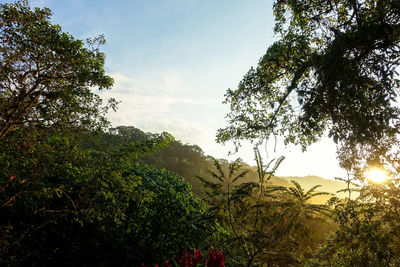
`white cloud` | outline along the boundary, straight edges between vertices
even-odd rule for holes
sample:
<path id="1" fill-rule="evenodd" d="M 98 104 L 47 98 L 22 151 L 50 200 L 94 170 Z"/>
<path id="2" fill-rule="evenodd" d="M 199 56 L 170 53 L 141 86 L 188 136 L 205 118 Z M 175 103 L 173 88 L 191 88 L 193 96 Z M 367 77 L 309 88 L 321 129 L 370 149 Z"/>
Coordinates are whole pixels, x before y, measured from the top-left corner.
<path id="1" fill-rule="evenodd" d="M 164 88 L 168 90 L 168 92 L 170 92 L 172 93 L 182 86 L 182 81 L 180 75 L 176 72 L 170 72 L 172 71 L 165 73 L 161 76 L 164 86 Z"/>
<path id="2" fill-rule="evenodd" d="M 202 101 L 178 96 L 180 86 L 184 86 L 178 74 L 173 72 L 159 75 L 155 81 L 139 81 L 121 73 L 114 73 L 110 75 L 115 79 L 114 89 L 100 93 L 102 98 L 107 99 L 112 97 L 121 102 L 118 107 L 117 112 L 111 112 L 107 115 L 114 126 L 123 125 L 131 125 L 149 132 L 159 132 L 166 131 L 172 134 L 178 139 L 185 143 L 189 143 L 201 145 L 207 145 L 208 142 L 213 142 L 214 131 L 204 122 L 192 120 L 183 117 L 190 112 L 191 107 L 202 104 Z M 173 109 L 176 106 L 180 107 L 185 106 L 190 110 L 180 109 L 181 113 Z"/>

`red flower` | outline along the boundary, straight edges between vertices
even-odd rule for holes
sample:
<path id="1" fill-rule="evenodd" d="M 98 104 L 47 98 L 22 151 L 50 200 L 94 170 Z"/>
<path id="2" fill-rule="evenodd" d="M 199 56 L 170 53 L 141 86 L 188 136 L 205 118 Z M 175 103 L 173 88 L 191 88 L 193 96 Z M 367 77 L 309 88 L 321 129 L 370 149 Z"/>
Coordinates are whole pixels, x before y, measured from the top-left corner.
<path id="1" fill-rule="evenodd" d="M 170 259 L 168 259 L 164 261 L 163 267 L 170 267 L 171 266 L 172 267 L 172 264 L 170 263 Z"/>
<path id="2" fill-rule="evenodd" d="M 197 267 L 198 264 L 204 262 L 203 257 L 202 259 L 201 254 L 198 249 L 194 250 L 194 251 L 193 255 L 185 249 L 184 249 L 181 257 L 179 258 L 178 259 L 178 263 L 180 267 Z"/>
<path id="3" fill-rule="evenodd" d="M 209 253 L 209 257 L 207 261 L 206 260 L 207 266 L 208 267 L 224 267 L 224 258 L 223 254 L 219 251 L 218 250 L 214 250 L 211 248 L 210 247 Z"/>
<path id="4" fill-rule="evenodd" d="M 224 257 L 222 253 L 220 251 L 211 249 L 210 247 L 209 253 L 209 257 L 205 262 L 201 255 L 200 251 L 196 248 L 193 252 L 193 254 L 185 248 L 182 252 L 182 256 L 178 257 L 177 261 L 179 265 L 179 267 L 197 267 L 199 263 L 200 264 L 206 263 L 207 264 L 203 267 L 225 267 L 224 262 Z M 163 264 L 163 267 L 173 267 L 172 262 L 171 264 L 170 259 L 166 259 Z M 142 267 L 148 267 L 146 266 L 142 264 Z M 158 267 L 158 265 L 154 266 Z"/>

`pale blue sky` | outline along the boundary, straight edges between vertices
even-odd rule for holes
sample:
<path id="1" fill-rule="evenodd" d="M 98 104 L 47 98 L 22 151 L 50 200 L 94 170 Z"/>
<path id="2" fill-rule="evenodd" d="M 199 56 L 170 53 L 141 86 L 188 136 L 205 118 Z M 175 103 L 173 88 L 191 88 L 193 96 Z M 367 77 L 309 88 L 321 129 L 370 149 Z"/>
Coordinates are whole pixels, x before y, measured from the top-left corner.
<path id="1" fill-rule="evenodd" d="M 216 1 L 206 0 L 75 0 L 62 1 L 57 0 L 30 0 L 32 6 L 49 7 L 53 12 L 53 22 L 61 25 L 65 31 L 80 39 L 84 39 L 102 34 L 106 37 L 107 43 L 102 49 L 107 55 L 106 70 L 115 80 L 114 90 L 102 94 L 103 98 L 114 97 L 122 102 L 117 112 L 108 115 L 113 125 L 132 125 L 146 131 L 155 132 L 168 131 L 184 143 L 199 144 L 207 154 L 222 158 L 227 158 L 227 152 L 232 147 L 216 144 L 214 140 L 217 129 L 227 125 L 224 118 L 228 111 L 228 106 L 222 104 L 226 89 L 235 87 L 250 67 L 256 65 L 259 59 L 274 40 L 273 29 L 272 0 L 220 0 Z M 335 148 L 332 142 L 326 140 L 310 147 L 309 152 L 303 154 L 297 147 L 285 148 L 279 141 L 277 154 L 272 153 L 272 142 L 267 145 L 270 158 L 284 154 L 287 158 L 278 170 L 278 174 L 302 176 L 312 174 L 330 178 L 345 174 L 338 168 L 335 156 Z M 254 164 L 251 144 L 244 144 L 242 149 L 229 159 L 240 157 L 250 164 Z M 265 149 L 261 149 L 266 157 Z"/>

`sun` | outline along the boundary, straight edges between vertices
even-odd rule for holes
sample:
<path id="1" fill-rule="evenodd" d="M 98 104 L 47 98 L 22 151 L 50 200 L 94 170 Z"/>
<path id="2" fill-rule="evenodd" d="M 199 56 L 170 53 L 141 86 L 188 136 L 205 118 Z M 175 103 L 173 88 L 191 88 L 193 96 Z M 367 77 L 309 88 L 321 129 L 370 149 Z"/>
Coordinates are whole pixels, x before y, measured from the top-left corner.
<path id="1" fill-rule="evenodd" d="M 376 168 L 370 168 L 365 172 L 366 180 L 369 182 L 380 184 L 386 182 L 389 178 L 386 171 L 382 169 Z"/>

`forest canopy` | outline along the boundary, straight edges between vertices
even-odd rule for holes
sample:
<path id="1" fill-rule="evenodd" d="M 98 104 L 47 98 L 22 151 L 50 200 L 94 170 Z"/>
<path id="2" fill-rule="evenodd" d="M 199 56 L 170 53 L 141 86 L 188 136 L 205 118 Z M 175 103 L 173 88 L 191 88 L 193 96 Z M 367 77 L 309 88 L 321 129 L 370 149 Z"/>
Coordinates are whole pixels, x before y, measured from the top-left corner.
<path id="1" fill-rule="evenodd" d="M 400 153 L 391 147 L 399 143 L 399 108 L 395 102 L 398 96 L 399 31 L 400 1 L 367 1 L 322 0 L 318 1 L 278 0 L 274 2 L 276 22 L 275 32 L 281 38 L 269 48 L 257 67 L 247 73 L 236 90 L 228 90 L 225 100 L 231 104 L 230 126 L 218 132 L 219 141 L 250 139 L 261 141 L 272 135 L 284 135 L 287 142 L 298 144 L 305 148 L 327 132 L 337 143 L 342 166 L 354 170 L 366 162 L 384 164 L 391 167 L 391 177 L 378 183 L 369 183 L 361 172 L 356 172 L 343 183 L 336 184 L 342 195 L 326 193 L 309 176 L 307 189 L 296 179 L 280 179 L 274 176 L 284 157 L 264 162 L 258 149 L 253 149 L 257 167 L 246 165 L 240 158 L 232 162 L 207 156 L 198 145 L 183 144 L 168 133 L 145 133 L 132 126 L 109 127 L 106 112 L 117 107 L 113 98 L 106 105 L 96 92 L 113 87 L 113 79 L 105 73 L 105 54 L 99 49 L 105 42 L 103 35 L 84 41 L 76 39 L 51 22 L 51 11 L 46 8 L 31 8 L 27 1 L 21 0 L 11 4 L 0 4 L 0 266 L 177 266 L 187 267 L 264 266 L 400 266 L 400 178 Z M 208 252 L 208 259 L 200 257 Z"/>
<path id="2" fill-rule="evenodd" d="M 111 89 L 114 80 L 104 72 L 105 54 L 98 49 L 105 41 L 103 36 L 97 37 L 85 43 L 62 31 L 61 27 L 50 22 L 51 12 L 48 8 L 31 10 L 27 1 L 20 1 L 13 4 L 2 4 L 0 16 L 0 38 L 1 42 L 0 55 L 0 137 L 20 127 L 32 126 L 39 127 L 72 127 L 86 129 L 92 129 L 101 128 L 106 126 L 105 112 L 110 108 L 114 108 L 116 103 L 112 98 L 108 105 L 103 105 L 101 98 L 92 92 L 94 88 L 103 89 Z"/>
<path id="3" fill-rule="evenodd" d="M 275 33 L 279 38 L 261 58 L 256 68 L 251 68 L 235 90 L 228 89 L 225 96 L 231 110 L 228 116 L 229 126 L 219 130 L 217 137 L 221 143 L 232 139 L 236 144 L 245 139 L 262 141 L 273 135 L 283 135 L 286 143 L 292 143 L 300 145 L 305 149 L 326 134 L 338 144 L 339 157 L 343 167 L 357 165 L 353 158 L 371 159 L 383 157 L 398 140 L 399 128 L 399 108 L 397 102 L 399 91 L 400 37 L 400 2 L 396 0 L 365 1 L 329 0 L 310 1 L 290 0 L 278 0 L 274 2 Z"/>

